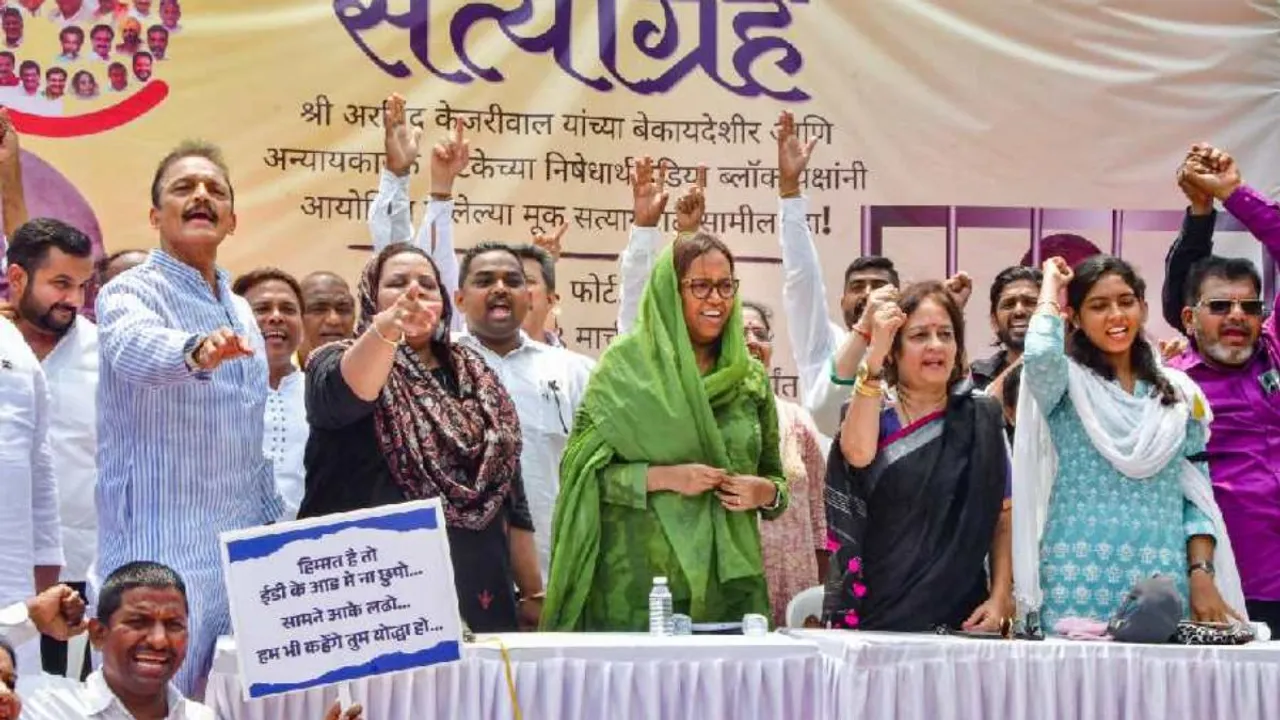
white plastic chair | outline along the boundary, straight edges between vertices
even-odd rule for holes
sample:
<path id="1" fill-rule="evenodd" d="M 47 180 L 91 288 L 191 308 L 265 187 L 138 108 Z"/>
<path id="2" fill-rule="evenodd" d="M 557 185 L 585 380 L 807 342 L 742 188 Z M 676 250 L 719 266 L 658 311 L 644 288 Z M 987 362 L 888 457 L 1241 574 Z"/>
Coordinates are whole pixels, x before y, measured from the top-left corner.
<path id="1" fill-rule="evenodd" d="M 789 628 L 804 628 L 805 620 L 810 616 L 821 618 L 824 595 L 824 586 L 819 585 L 807 589 L 796 595 L 788 604 L 786 614 L 786 623 Z"/>

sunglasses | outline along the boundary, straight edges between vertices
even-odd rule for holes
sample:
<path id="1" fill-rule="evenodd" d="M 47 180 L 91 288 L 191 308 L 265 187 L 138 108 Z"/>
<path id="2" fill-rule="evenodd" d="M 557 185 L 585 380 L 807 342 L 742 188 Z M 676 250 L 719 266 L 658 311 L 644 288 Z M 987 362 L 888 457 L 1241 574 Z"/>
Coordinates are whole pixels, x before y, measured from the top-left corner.
<path id="1" fill-rule="evenodd" d="M 740 282 L 736 279 L 726 279 L 715 282 L 705 279 L 683 280 L 681 285 L 689 289 L 694 298 L 704 300 L 709 298 L 713 290 L 723 299 L 732 299 L 737 293 Z"/>
<path id="2" fill-rule="evenodd" d="M 1207 308 L 1211 315 L 1228 315 L 1237 305 L 1246 316 L 1261 317 L 1265 311 L 1265 305 L 1262 300 L 1257 299 L 1245 300 L 1223 299 L 1206 299 L 1199 302 L 1197 306 Z"/>

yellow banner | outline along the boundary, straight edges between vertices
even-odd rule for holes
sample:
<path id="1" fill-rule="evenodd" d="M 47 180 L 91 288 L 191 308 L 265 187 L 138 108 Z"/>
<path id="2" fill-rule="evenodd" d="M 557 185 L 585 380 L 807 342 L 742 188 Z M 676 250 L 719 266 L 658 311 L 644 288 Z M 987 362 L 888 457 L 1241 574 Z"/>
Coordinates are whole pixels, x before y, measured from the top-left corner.
<path id="1" fill-rule="evenodd" d="M 807 178 L 810 221 L 834 301 L 844 266 L 864 248 L 893 256 L 909 280 L 965 268 L 975 276 L 974 325 L 985 311 L 987 282 L 1026 252 L 1031 232 L 1074 231 L 1137 260 L 1154 288 L 1182 201 L 1171 179 L 1174 166 L 1192 140 L 1211 139 L 1234 148 L 1256 184 L 1268 187 L 1279 164 L 1275 95 L 1259 87 L 1261 69 L 1279 67 L 1276 8 L 1233 2 L 1158 4 L 1128 0 L 1106 4 L 943 3 L 774 0 L 270 0 L 134 0 L 123 9 L 99 15 L 99 0 L 9 1 L 22 20 L 21 39 L 11 44 L 12 19 L 3 17 L 12 68 L 0 52 L 0 101 L 13 108 L 28 156 L 24 164 L 31 213 L 65 217 L 98 237 L 108 250 L 156 245 L 146 218 L 155 163 L 180 139 L 201 137 L 224 147 L 236 189 L 239 230 L 221 249 L 221 262 L 236 273 L 269 263 L 299 275 L 328 268 L 353 279 L 369 253 L 368 210 L 383 164 L 380 107 L 386 94 L 400 92 L 431 143 L 459 118 L 474 150 L 470 168 L 457 182 L 456 237 L 460 249 L 481 240 L 528 241 L 531 230 L 569 222 L 558 288 L 565 307 L 560 319 L 567 345 L 594 355 L 609 336 L 617 310 L 617 253 L 625 246 L 632 202 L 626 176 L 634 158 L 645 154 L 670 161 L 672 203 L 699 163 L 709 166 L 707 226 L 740 254 L 743 295 L 781 309 L 774 123 L 784 107 L 795 111 L 803 136 L 819 139 Z M 412 182 L 416 224 L 428 189 L 425 158 Z M 776 357 L 782 379 L 793 374 L 786 335 L 779 326 Z M 989 330 L 970 330 L 971 356 L 980 356 Z"/>

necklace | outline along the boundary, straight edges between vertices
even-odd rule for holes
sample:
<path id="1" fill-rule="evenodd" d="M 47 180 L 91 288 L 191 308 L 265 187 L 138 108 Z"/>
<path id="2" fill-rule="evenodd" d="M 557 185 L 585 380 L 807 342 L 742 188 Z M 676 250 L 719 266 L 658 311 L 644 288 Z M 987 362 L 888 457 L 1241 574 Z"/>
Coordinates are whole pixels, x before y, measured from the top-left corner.
<path id="1" fill-rule="evenodd" d="M 928 403 L 926 409 L 917 415 L 908 410 L 909 395 L 898 389 L 898 407 L 904 427 L 908 427 L 916 422 L 921 418 L 939 410 L 945 406 L 946 397 Z"/>

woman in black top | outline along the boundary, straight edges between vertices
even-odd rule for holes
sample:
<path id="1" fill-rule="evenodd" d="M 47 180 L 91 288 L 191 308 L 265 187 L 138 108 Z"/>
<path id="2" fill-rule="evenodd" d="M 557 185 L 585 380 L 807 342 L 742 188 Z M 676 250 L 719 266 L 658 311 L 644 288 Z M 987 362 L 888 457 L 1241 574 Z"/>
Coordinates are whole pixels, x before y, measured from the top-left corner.
<path id="1" fill-rule="evenodd" d="M 438 269 L 427 254 L 411 245 L 397 244 L 385 248 L 367 263 L 358 288 L 360 311 L 355 340 L 331 343 L 315 350 L 308 360 L 306 402 L 311 431 L 305 454 L 306 488 L 299 518 L 439 496 L 443 504 L 462 617 L 473 630 L 487 632 L 516 630 L 518 618 L 512 580 L 519 581 L 522 593 L 539 597 L 542 588 L 532 539 L 533 525 L 524 496 L 519 464 L 521 440 L 515 406 L 496 375 L 476 353 L 451 342 L 448 331 L 452 308 L 440 285 Z"/>

